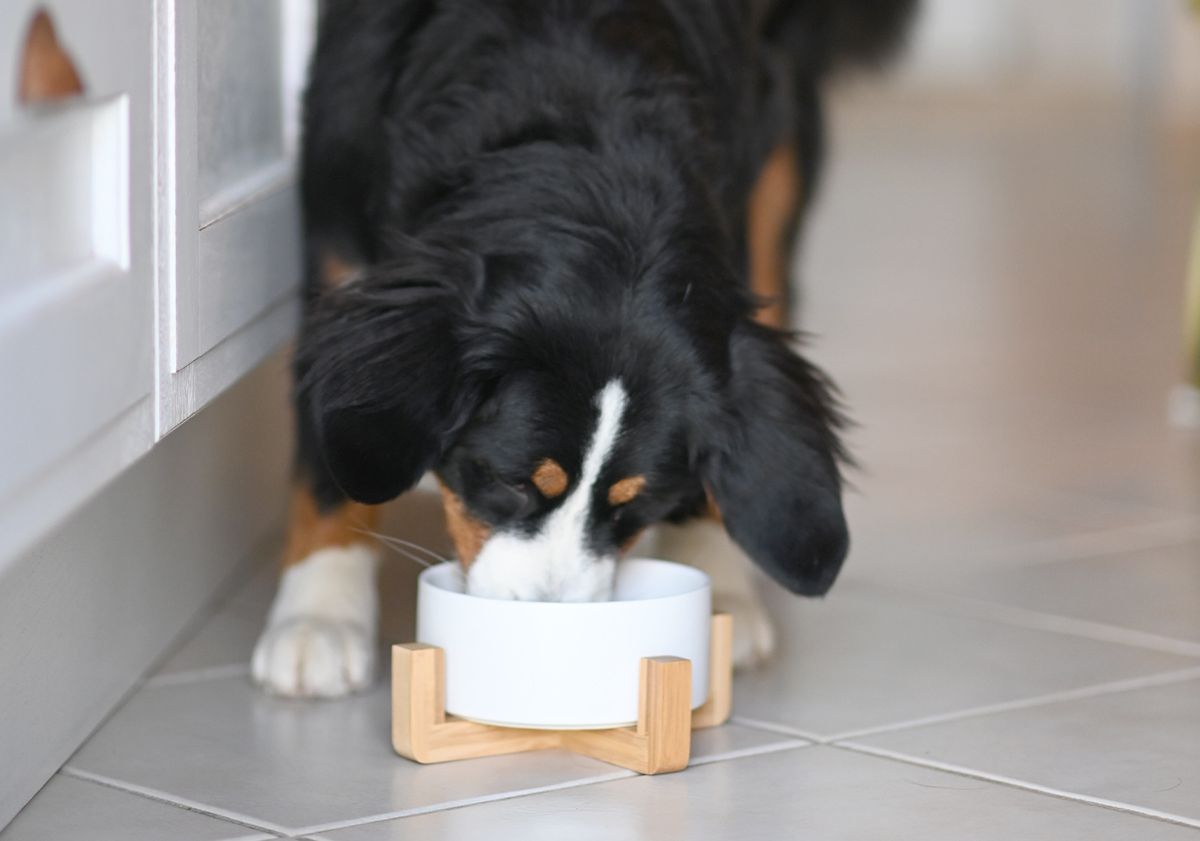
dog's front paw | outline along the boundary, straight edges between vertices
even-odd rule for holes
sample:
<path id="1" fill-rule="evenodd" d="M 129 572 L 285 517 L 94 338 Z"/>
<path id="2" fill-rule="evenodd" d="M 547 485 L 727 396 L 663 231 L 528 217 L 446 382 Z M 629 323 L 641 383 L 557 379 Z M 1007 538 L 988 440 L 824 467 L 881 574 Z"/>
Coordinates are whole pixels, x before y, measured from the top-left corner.
<path id="1" fill-rule="evenodd" d="M 373 641 L 364 627 L 353 623 L 322 618 L 298 616 L 268 626 L 263 632 L 255 648 L 252 663 L 252 674 L 255 681 L 268 692 L 287 697 L 310 698 L 331 698 L 340 697 L 368 687 L 373 680 L 375 653 Z"/>
<path id="2" fill-rule="evenodd" d="M 732 594 L 717 592 L 714 596 L 714 611 L 732 614 L 733 620 L 733 646 L 732 655 L 735 668 L 744 669 L 755 667 L 769 660 L 775 652 L 775 634 L 773 625 L 765 607 L 755 595 L 742 593 Z"/>
<path id="3" fill-rule="evenodd" d="M 286 569 L 264 630 L 254 650 L 251 667 L 253 679 L 268 692 L 286 697 L 335 698 L 369 687 L 374 675 L 377 610 L 375 584 L 376 554 L 371 547 L 357 544 L 346 547 L 325 547 Z"/>

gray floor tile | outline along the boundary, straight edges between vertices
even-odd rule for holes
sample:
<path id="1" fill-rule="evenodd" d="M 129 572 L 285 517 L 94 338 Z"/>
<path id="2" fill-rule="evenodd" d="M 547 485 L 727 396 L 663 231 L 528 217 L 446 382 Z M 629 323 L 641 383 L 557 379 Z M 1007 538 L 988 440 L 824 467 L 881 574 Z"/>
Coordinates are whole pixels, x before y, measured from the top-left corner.
<path id="1" fill-rule="evenodd" d="M 1034 562 L 1101 548 L 1106 537 L 1116 544 L 1143 547 L 1200 534 L 1200 516 L 1093 497 L 1073 491 L 1014 487 L 1008 482 L 988 476 L 988 471 L 919 465 L 920 475 L 881 475 L 877 466 L 866 476 L 854 477 L 857 488 L 847 496 L 847 510 L 852 533 L 851 553 L 843 573 L 844 580 L 868 580 L 936 588 L 943 578 L 964 573 L 1016 568 Z M 982 439 L 977 446 L 989 446 Z"/>
<path id="2" fill-rule="evenodd" d="M 132 697 L 70 760 L 68 767 L 156 790 L 270 827 L 294 829 L 614 773 L 614 766 L 563 752 L 552 751 L 422 767 L 396 756 L 390 746 L 388 693 L 383 686 L 364 696 L 336 702 L 302 702 L 267 698 L 242 677 L 144 689 Z M 778 735 L 735 725 L 697 735 L 694 752 L 697 758 L 787 741 Z"/>
<path id="3" fill-rule="evenodd" d="M 773 662 L 735 681 L 735 715 L 769 721 L 825 736 L 1142 675 L 1196 666 L 1196 659 L 935 611 L 929 602 L 848 583 L 818 602 L 774 594 L 768 599 L 778 623 L 779 652 Z"/>
<path id="4" fill-rule="evenodd" d="M 1200 680 L 1184 682 L 1023 709 L 856 739 L 869 746 L 1025 781 L 1042 786 L 1169 813 L 1200 822 Z"/>
<path id="5" fill-rule="evenodd" d="M 413 839 L 529 841 L 654 839 L 658 841 L 729 839 L 748 841 L 808 838 L 824 841 L 860 841 L 871 838 L 936 840 L 1009 841 L 1014 838 L 1092 841 L 1172 841 L 1196 837 L 1188 828 L 972 779 L 829 748 L 813 747 L 710 765 L 667 776 L 622 780 L 322 833 L 328 841 L 394 841 Z"/>
<path id="6" fill-rule="evenodd" d="M 273 836 L 171 805 L 155 802 L 146 798 L 67 776 L 56 775 L 0 834 L 3 841 L 141 841 L 258 841 Z"/>
<path id="7" fill-rule="evenodd" d="M 242 585 L 214 610 L 213 615 L 160 666 L 153 677 L 177 679 L 184 673 L 228 667 L 247 666 L 275 592 L 278 577 L 280 545 L 269 547 Z M 381 549 L 381 649 L 389 642 L 411 641 L 414 626 L 415 578 L 421 567 L 402 555 Z M 440 496 L 420 489 L 385 507 L 379 527 L 381 533 L 400 536 L 428 547 L 442 556 L 449 553 L 448 538 L 443 527 Z"/>
<path id="8" fill-rule="evenodd" d="M 695 731 L 692 738 L 691 758 L 694 763 L 702 763 L 742 754 L 788 747 L 804 740 L 770 731 L 741 725 L 735 722 L 718 727 Z"/>
<path id="9" fill-rule="evenodd" d="M 1172 430 L 1165 427 L 1160 404 L 1151 403 L 1147 408 L 1147 422 L 1130 430 L 1113 431 L 1103 440 L 1093 437 L 1091 442 L 1099 458 L 1077 458 L 1058 482 L 1060 487 L 1081 491 L 1093 497 L 1146 506 L 1193 516 L 1200 510 L 1200 437 L 1183 430 Z"/>
<path id="10" fill-rule="evenodd" d="M 1116 626 L 1200 644 L 1200 541 L 1119 554 L 1042 563 L 1013 569 L 991 571 L 943 579 L 938 589 L 975 599 Z"/>

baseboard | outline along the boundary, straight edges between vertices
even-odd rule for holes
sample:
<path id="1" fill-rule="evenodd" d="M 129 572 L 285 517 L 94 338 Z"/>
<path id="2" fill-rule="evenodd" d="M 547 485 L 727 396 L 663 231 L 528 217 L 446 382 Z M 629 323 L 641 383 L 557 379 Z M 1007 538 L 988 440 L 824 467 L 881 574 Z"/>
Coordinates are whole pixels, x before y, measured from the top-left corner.
<path id="1" fill-rule="evenodd" d="M 0 783 L 0 829 L 4 826 L 106 716 L 198 613 L 249 552 L 281 526 L 292 434 L 287 405 L 287 370 L 279 353 L 194 418 L 179 428 L 49 535 L 0 572 Z"/>

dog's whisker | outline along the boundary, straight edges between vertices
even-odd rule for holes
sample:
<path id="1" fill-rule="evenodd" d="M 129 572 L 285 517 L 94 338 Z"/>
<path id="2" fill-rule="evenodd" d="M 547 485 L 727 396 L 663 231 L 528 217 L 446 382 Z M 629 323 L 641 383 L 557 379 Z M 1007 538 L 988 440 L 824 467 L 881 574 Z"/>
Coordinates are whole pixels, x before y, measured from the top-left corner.
<path id="1" fill-rule="evenodd" d="M 381 541 L 382 545 L 401 556 L 416 563 L 424 568 L 430 568 L 431 564 L 418 556 L 400 547 L 385 541 Z M 354 529 L 363 533 L 370 534 L 370 532 L 360 529 Z"/>
<path id="2" fill-rule="evenodd" d="M 444 557 L 432 550 L 420 544 L 393 536 L 388 535 L 376 534 L 379 538 L 423 553 L 427 556 L 443 563 L 448 562 L 450 559 Z"/>
<path id="3" fill-rule="evenodd" d="M 384 541 L 385 546 L 394 552 L 416 563 L 424 568 L 430 568 L 432 564 L 422 559 L 418 556 L 400 547 L 392 545 Z"/>
<path id="4" fill-rule="evenodd" d="M 413 554 L 410 550 L 417 550 L 439 562 L 444 563 L 449 561 L 429 548 L 416 543 L 392 536 L 383 534 L 366 528 L 354 528 L 353 530 L 363 534 L 370 535 L 386 545 L 394 551 L 419 563 L 426 567 L 431 565 L 428 561 Z"/>

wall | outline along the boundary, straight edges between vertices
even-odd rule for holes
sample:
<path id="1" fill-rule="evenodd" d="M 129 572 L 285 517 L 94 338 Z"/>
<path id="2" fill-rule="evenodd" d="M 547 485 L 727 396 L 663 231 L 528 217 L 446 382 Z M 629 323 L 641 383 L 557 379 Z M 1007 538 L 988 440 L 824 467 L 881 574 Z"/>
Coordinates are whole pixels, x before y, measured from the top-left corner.
<path id="1" fill-rule="evenodd" d="M 1129 98 L 1140 101 L 1173 122 L 1200 120 L 1200 17 L 1184 0 L 924 0 L 908 53 L 900 66 L 898 84 L 911 90 L 942 93 L 967 93 L 1008 88 L 1085 99 Z"/>
<path id="2" fill-rule="evenodd" d="M 275 536 L 281 524 L 290 447 L 286 367 L 283 354 L 278 354 L 165 440 L 33 548 L 0 569 L 0 821 L 1 828 L 115 706 L 154 660 L 162 655 L 254 548 Z"/>

